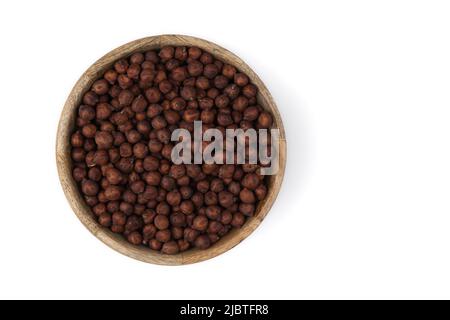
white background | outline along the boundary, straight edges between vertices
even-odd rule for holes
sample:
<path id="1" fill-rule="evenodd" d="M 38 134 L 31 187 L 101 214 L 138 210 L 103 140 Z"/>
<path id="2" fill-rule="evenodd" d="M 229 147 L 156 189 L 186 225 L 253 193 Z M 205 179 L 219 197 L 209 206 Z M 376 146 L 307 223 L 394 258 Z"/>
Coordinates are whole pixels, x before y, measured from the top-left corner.
<path id="1" fill-rule="evenodd" d="M 185 299 L 334 298 L 450 298 L 450 41 L 450 5 L 444 1 L 173 1 L 0 1 L 0 105 L 1 111 L 0 146 L 0 298 L 110 298 Z M 58 181 L 54 152 L 57 124 L 65 99 L 81 73 L 103 54 L 120 45 L 138 38 L 164 33 L 188 34 L 214 41 L 239 55 L 258 73 L 273 94 L 284 120 L 288 142 L 288 166 L 282 190 L 268 217 L 252 236 L 234 249 L 210 261 L 184 267 L 166 267 L 144 264 L 121 255 L 102 244 L 83 227 L 69 207 Z"/>

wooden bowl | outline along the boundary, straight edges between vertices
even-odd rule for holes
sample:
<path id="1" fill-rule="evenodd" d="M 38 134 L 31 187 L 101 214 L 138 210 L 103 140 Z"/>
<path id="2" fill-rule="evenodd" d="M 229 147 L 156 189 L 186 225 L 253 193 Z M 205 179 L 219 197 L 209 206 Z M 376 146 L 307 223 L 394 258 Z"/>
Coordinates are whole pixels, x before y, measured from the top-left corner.
<path id="1" fill-rule="evenodd" d="M 229 51 L 211 42 L 193 37 L 181 35 L 161 35 L 141 39 L 128 43 L 113 50 L 94 63 L 79 79 L 72 90 L 64 106 L 59 123 L 57 135 L 56 151 L 57 165 L 60 181 L 66 196 L 73 210 L 80 220 L 89 230 L 93 234 L 108 246 L 125 255 L 144 262 L 163 265 L 179 265 L 195 263 L 212 258 L 229 250 L 238 244 L 253 232 L 266 216 L 275 200 L 280 189 L 284 174 L 286 159 L 286 143 L 283 125 L 280 115 L 271 95 L 261 80 L 251 68 L 238 57 Z M 278 128 L 280 132 L 279 155 L 280 167 L 278 173 L 269 177 L 268 193 L 265 199 L 258 205 L 255 216 L 248 219 L 242 228 L 232 230 L 207 250 L 192 249 L 176 255 L 166 255 L 153 251 L 145 246 L 135 246 L 127 242 L 121 235 L 115 234 L 98 224 L 79 191 L 76 183 L 72 177 L 72 162 L 70 152 L 70 137 L 75 125 L 76 111 L 81 101 L 83 95 L 90 87 L 94 81 L 103 75 L 104 71 L 112 65 L 114 61 L 128 56 L 135 52 L 158 49 L 165 45 L 180 46 L 197 46 L 248 75 L 252 83 L 258 87 L 258 103 L 264 108 L 272 113 L 274 120 L 274 128 Z"/>

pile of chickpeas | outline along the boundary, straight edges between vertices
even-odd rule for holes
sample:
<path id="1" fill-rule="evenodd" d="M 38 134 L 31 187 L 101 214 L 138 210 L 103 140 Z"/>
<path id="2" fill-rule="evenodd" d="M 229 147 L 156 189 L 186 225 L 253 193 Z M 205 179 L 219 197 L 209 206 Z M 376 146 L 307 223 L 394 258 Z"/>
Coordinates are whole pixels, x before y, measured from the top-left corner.
<path id="1" fill-rule="evenodd" d="M 266 197 L 268 185 L 264 176 L 259 174 L 260 164 L 173 164 L 171 154 L 175 142 L 171 141 L 171 133 L 180 127 L 193 133 L 195 121 L 202 121 L 203 129 L 216 128 L 223 132 L 227 129 L 266 129 L 272 126 L 272 115 L 258 105 L 256 97 L 258 89 L 249 80 L 248 76 L 197 47 L 177 47 L 167 46 L 159 50 L 135 53 L 127 58 L 119 60 L 97 80 L 84 95 L 77 114 L 75 129 L 71 137 L 71 154 L 73 162 L 73 176 L 87 204 L 100 225 L 122 235 L 133 245 L 143 245 L 166 254 L 176 254 L 192 248 L 207 249 L 232 229 L 242 227 L 248 218 L 254 215 L 259 202 Z"/>

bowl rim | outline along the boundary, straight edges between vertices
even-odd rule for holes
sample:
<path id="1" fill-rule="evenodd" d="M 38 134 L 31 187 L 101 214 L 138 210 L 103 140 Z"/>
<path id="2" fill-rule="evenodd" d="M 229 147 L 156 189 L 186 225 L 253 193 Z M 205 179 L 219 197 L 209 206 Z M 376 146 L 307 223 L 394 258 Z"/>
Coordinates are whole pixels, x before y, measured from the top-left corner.
<path id="1" fill-rule="evenodd" d="M 112 50 L 92 64 L 80 77 L 72 89 L 64 105 L 59 121 L 56 140 L 56 161 L 59 179 L 65 195 L 73 211 L 84 226 L 97 238 L 111 248 L 124 255 L 143 262 L 161 265 L 183 265 L 195 263 L 210 259 L 228 251 L 237 245 L 250 235 L 261 223 L 267 215 L 276 199 L 281 187 L 285 171 L 287 156 L 287 146 L 283 123 L 278 109 L 271 94 L 257 74 L 238 56 L 224 48 L 210 41 L 191 36 L 175 34 L 163 34 L 146 37 L 131 41 Z M 270 184 L 267 196 L 258 206 L 255 216 L 248 218 L 245 224 L 239 229 L 234 229 L 209 248 L 205 250 L 191 249 L 175 255 L 166 255 L 152 250 L 143 246 L 135 246 L 127 242 L 122 235 L 118 235 L 99 225 L 95 220 L 90 209 L 83 199 L 76 183 L 72 177 L 72 162 L 70 154 L 70 137 L 75 121 L 75 112 L 83 95 L 94 81 L 100 77 L 107 68 L 120 58 L 127 57 L 132 53 L 161 48 L 166 45 L 179 46 L 196 46 L 210 53 L 221 61 L 231 64 L 249 77 L 252 83 L 258 87 L 258 104 L 272 113 L 275 127 L 279 129 L 279 171 L 270 178 Z"/>

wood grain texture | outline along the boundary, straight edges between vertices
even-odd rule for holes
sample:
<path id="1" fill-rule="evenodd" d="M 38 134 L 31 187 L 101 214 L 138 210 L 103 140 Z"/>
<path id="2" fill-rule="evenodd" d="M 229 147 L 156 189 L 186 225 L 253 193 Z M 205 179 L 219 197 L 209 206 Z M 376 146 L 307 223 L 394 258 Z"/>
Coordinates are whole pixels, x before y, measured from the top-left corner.
<path id="1" fill-rule="evenodd" d="M 272 206 L 280 190 L 285 170 L 286 160 L 286 144 L 285 133 L 281 117 L 272 96 L 263 83 L 253 70 L 238 57 L 229 51 L 215 44 L 205 40 L 189 36 L 179 35 L 161 35 L 135 40 L 113 50 L 94 63 L 79 79 L 72 90 L 64 106 L 57 131 L 56 154 L 57 165 L 60 181 L 68 201 L 74 212 L 90 232 L 111 248 L 127 256 L 144 262 L 163 265 L 179 265 L 195 263 L 212 258 L 229 250 L 238 244 L 251 234 L 264 219 Z M 278 128 L 280 132 L 279 151 L 280 168 L 276 175 L 270 176 L 268 193 L 265 199 L 259 204 L 254 217 L 249 218 L 243 227 L 239 229 L 234 229 L 207 250 L 192 249 L 176 255 L 165 255 L 151 250 L 143 246 L 135 246 L 130 244 L 120 235 L 114 234 L 109 230 L 98 225 L 90 209 L 85 203 L 72 176 L 72 162 L 70 154 L 70 137 L 75 125 L 76 113 L 83 95 L 98 78 L 117 60 L 128 56 L 135 52 L 156 49 L 166 45 L 179 46 L 196 46 L 212 54 L 217 58 L 229 64 L 233 65 L 242 72 L 248 75 L 252 83 L 258 87 L 258 103 L 264 108 L 272 113 L 274 120 L 274 128 Z"/>

